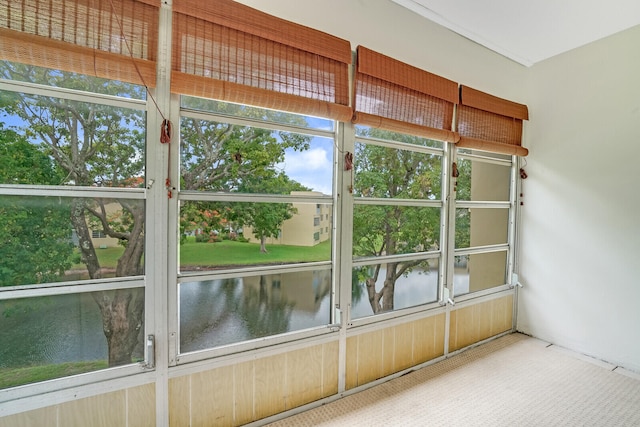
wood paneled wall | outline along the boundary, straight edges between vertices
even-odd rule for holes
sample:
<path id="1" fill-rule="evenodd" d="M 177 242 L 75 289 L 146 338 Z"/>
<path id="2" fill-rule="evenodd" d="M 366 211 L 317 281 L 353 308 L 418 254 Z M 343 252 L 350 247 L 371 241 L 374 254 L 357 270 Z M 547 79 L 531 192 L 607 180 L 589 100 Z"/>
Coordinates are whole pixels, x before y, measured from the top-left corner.
<path id="1" fill-rule="evenodd" d="M 444 355 L 445 314 L 441 314 L 382 329 L 347 337 L 346 389 L 350 389 L 359 386 L 438 357 Z"/>
<path id="2" fill-rule="evenodd" d="M 272 415 L 336 394 L 338 390 L 338 341 L 323 344 L 227 366 L 170 379 L 169 388 L 169 413 L 171 426 L 198 426 L 202 425 L 231 426 L 240 425 Z"/>
<path id="3" fill-rule="evenodd" d="M 0 418 L 0 427 L 108 427 L 117 426 L 140 427 L 156 427 L 156 411 L 155 384 L 147 384 L 140 386 L 76 400 L 27 412 Z"/>
<path id="4" fill-rule="evenodd" d="M 513 295 L 507 295 L 507 296 L 455 309 L 450 312 L 450 324 L 449 347 L 450 352 L 457 350 L 512 329 L 513 309 Z"/>

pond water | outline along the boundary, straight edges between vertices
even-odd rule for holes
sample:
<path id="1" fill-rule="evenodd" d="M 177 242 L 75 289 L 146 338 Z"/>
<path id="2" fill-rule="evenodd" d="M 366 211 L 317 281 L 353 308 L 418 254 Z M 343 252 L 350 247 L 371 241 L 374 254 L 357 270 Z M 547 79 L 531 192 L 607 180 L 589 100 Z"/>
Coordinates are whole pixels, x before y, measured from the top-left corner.
<path id="1" fill-rule="evenodd" d="M 271 335 L 326 325 L 330 322 L 331 298 L 331 270 L 317 270 L 305 272 L 185 283 L 180 284 L 180 351 L 184 353 Z M 30 366 L 68 362 L 107 360 L 107 345 L 103 330 L 100 310 L 90 293 L 31 298 L 0 302 L 0 368 Z M 395 310 L 437 300 L 437 270 L 426 272 L 417 270 L 398 280 L 395 287 Z M 352 318 L 368 317 L 373 313 L 365 292 L 360 292 L 359 298 L 354 291 Z M 142 342 L 135 356 L 142 357 Z"/>

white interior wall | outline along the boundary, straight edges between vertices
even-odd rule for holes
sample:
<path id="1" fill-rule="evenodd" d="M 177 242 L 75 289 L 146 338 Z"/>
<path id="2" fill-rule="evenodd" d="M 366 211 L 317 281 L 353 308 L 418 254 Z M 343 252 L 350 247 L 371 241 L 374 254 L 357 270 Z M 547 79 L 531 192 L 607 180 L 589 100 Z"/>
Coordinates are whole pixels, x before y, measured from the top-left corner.
<path id="1" fill-rule="evenodd" d="M 530 93 L 526 98 L 532 115 L 526 140 L 530 150 L 526 170 L 529 177 L 524 183 L 524 205 L 522 210 L 520 276 L 524 285 L 519 298 L 518 329 L 550 342 L 640 372 L 640 186 L 640 170 L 635 164 L 640 156 L 640 26 L 626 31 L 539 63 L 531 68 Z"/>

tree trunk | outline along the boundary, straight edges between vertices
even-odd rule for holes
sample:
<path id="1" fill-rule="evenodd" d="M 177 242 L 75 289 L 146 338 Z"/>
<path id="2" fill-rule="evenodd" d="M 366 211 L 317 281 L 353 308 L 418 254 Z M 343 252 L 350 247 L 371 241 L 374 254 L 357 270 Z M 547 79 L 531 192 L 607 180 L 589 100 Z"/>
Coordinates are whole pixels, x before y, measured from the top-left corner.
<path id="1" fill-rule="evenodd" d="M 94 293 L 94 298 L 101 310 L 103 323 L 103 328 L 108 344 L 108 361 L 109 367 L 119 366 L 132 363 L 132 354 L 139 341 L 138 337 L 144 328 L 144 288 L 131 288 L 112 291 L 106 291 Z"/>
<path id="2" fill-rule="evenodd" d="M 86 265 L 90 279 L 98 279 L 102 277 L 101 275 L 99 262 L 93 244 L 86 216 L 85 204 L 86 202 L 82 199 L 74 199 L 72 205 L 70 218 L 77 235 L 81 258 L 82 262 Z"/>
<path id="3" fill-rule="evenodd" d="M 365 283 L 369 301 L 372 309 L 373 313 L 376 314 L 382 311 L 382 308 L 380 304 L 380 299 L 382 296 L 383 289 L 380 293 L 375 291 L 375 278 L 368 278 Z"/>
<path id="4" fill-rule="evenodd" d="M 262 253 L 267 253 L 266 246 L 266 238 L 265 236 L 261 236 L 260 251 Z"/>
<path id="5" fill-rule="evenodd" d="M 101 309 L 103 320 L 103 329 L 107 340 L 109 352 L 109 367 L 132 363 L 132 355 L 136 347 L 140 342 L 141 334 L 144 330 L 144 288 L 131 288 L 116 291 L 116 293 L 104 292 L 100 294 L 98 304 Z M 133 225 L 124 252 L 117 262 L 116 277 L 123 277 L 143 274 L 142 256 L 144 255 L 144 225 L 145 217 L 143 208 L 137 205 L 125 205 L 124 200 L 121 205 L 133 215 Z"/>
<path id="6" fill-rule="evenodd" d="M 144 288 L 131 288 L 112 291 L 93 292 L 92 295 L 101 310 L 103 329 L 108 344 L 108 362 L 110 367 L 132 363 L 132 355 L 144 330 Z M 133 226 L 127 238 L 127 243 L 124 253 L 118 260 L 116 268 L 116 277 L 123 277 L 144 274 L 141 261 L 144 253 L 144 208 L 135 204 L 127 204 L 123 200 L 122 205 L 123 209 L 127 209 L 133 215 Z M 76 199 L 72 207 L 71 220 L 78 236 L 82 260 L 86 265 L 91 279 L 101 278 L 100 266 L 93 244 L 86 216 L 85 202 L 81 199 Z"/>
<path id="7" fill-rule="evenodd" d="M 394 308 L 394 300 L 395 280 L 396 272 L 398 265 L 397 263 L 388 263 L 387 266 L 385 279 L 383 288 L 384 296 L 382 303 L 382 311 L 392 311 Z"/>

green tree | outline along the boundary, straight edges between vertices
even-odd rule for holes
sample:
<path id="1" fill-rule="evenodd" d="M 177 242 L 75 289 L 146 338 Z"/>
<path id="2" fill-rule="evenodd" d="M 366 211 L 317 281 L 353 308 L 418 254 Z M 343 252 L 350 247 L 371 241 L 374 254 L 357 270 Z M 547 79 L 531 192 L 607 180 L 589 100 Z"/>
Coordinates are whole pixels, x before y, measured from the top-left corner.
<path id="1" fill-rule="evenodd" d="M 69 206 L 59 198 L 55 197 L 26 198 L 17 196 L 3 196 L 0 200 L 0 239 L 3 243 L 0 247 L 0 286 L 13 286 L 28 283 L 56 282 L 71 265 L 73 247 L 68 219 Z M 10 129 L 5 129 L 0 123 L 0 162 L 3 166 L 0 170 L 0 184 L 26 184 L 34 182 L 55 184 L 59 182 L 62 176 L 49 157 L 42 152 L 38 147 L 31 144 L 21 135 Z"/>
<path id="2" fill-rule="evenodd" d="M 272 237 L 278 237 L 284 222 L 292 217 L 297 213 L 297 209 L 290 203 L 253 203 L 248 206 L 240 207 L 233 209 L 236 213 L 236 221 L 241 225 L 248 225 L 252 227 L 253 234 L 260 239 L 260 252 L 266 253 L 266 239 Z M 293 191 L 304 191 L 309 189 L 294 181 L 289 179 L 284 173 L 281 173 L 268 179 L 259 180 L 249 179 L 245 179 L 239 190 L 252 193 L 283 194 L 289 194 Z"/>
<path id="3" fill-rule="evenodd" d="M 181 189 L 188 190 L 222 192 L 238 192 L 247 180 L 255 181 L 275 178 L 279 174 L 276 166 L 284 160 L 285 150 L 290 148 L 299 151 L 308 150 L 310 137 L 290 132 L 275 132 L 270 130 L 199 119 L 183 118 L 181 124 Z M 265 110 L 188 97 L 185 107 L 194 109 L 213 110 L 249 119 L 257 119 L 296 125 L 304 124 L 304 117 L 269 110 Z"/>
<path id="4" fill-rule="evenodd" d="M 471 200 L 471 173 L 472 161 L 464 159 L 458 159 L 456 164 L 459 176 L 452 178 L 455 180 L 456 200 L 461 200 L 466 201 Z M 470 210 L 465 208 L 456 209 L 455 224 L 456 222 L 455 241 L 455 247 L 458 248 L 470 247 Z"/>
<path id="5" fill-rule="evenodd" d="M 42 152 L 55 162 L 55 170 L 63 172 L 56 184 L 105 187 L 138 186 L 144 174 L 144 112 L 39 95 L 5 92 L 0 101 L 0 109 L 24 123 L 22 131 L 25 139 L 41 147 Z M 67 215 L 76 233 L 80 255 L 91 279 L 101 278 L 103 274 L 91 237 L 90 223 L 100 223 L 105 234 L 119 239 L 126 249 L 116 265 L 116 277 L 143 274 L 144 234 L 144 204 L 131 200 L 111 200 L 75 198 L 71 201 Z M 109 366 L 131 363 L 133 350 L 139 342 L 143 330 L 144 312 L 144 289 L 123 289 L 115 291 L 92 293 L 102 313 L 104 330 L 109 350 Z M 1 61 L 0 76 L 7 79 L 127 97 L 141 97 L 141 89 L 133 85 L 69 73 Z M 119 203 L 120 220 L 110 219 L 106 205 L 110 203 Z M 47 269 L 39 256 L 30 267 L 39 274 Z M 31 184 L 53 184 L 32 175 Z M 46 232 L 55 232 L 52 225 Z"/>
<path id="6" fill-rule="evenodd" d="M 275 132 L 271 130 L 206 120 L 183 118 L 181 125 L 181 188 L 186 190 L 275 194 L 287 194 L 295 190 L 307 189 L 289 178 L 277 167 L 283 161 L 287 148 L 301 151 L 309 149 L 310 137 L 290 132 Z M 265 203 L 205 203 L 200 205 L 194 204 L 181 212 L 181 236 L 203 224 L 211 224 L 206 212 L 215 211 L 220 214 L 220 218 L 239 227 L 246 225 L 253 227 L 254 232 L 261 241 L 261 251 L 266 252 L 266 239 L 277 235 L 284 221 L 292 217 L 295 211 L 291 204 Z M 251 119 L 298 125 L 307 124 L 303 117 L 286 113 L 188 97 L 185 107 L 204 110 Z"/>
<path id="7" fill-rule="evenodd" d="M 434 200 L 439 198 L 441 193 L 441 157 L 409 150 L 402 150 L 369 144 L 357 144 L 354 157 L 354 168 L 355 172 L 354 195 L 378 198 L 388 198 Z M 370 257 L 418 252 L 431 250 L 439 244 L 440 214 L 439 209 L 392 205 L 367 205 L 354 206 L 353 244 L 354 256 Z M 377 313 L 394 309 L 394 296 L 396 281 L 417 267 L 428 269 L 428 262 L 421 260 L 380 263 L 371 268 L 359 269 L 354 276 L 355 285 L 364 286 L 373 312 Z M 373 137 L 420 145 L 424 142 L 419 138 L 378 130 L 368 130 L 367 134 Z M 384 280 L 382 288 L 376 291 L 375 284 L 384 269 Z"/>

